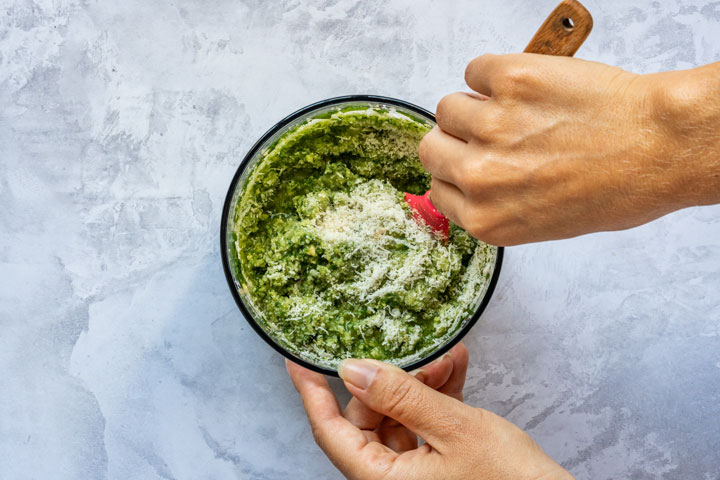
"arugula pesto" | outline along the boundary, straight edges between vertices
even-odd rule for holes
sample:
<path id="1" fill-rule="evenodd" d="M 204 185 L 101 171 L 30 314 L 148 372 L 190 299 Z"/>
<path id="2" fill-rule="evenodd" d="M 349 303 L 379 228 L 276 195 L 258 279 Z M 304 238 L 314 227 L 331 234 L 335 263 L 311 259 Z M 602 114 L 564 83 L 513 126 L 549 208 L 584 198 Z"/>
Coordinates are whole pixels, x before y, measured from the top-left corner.
<path id="1" fill-rule="evenodd" d="M 237 202 L 232 229 L 243 295 L 253 306 L 267 332 L 288 349 L 308 359 L 332 365 L 347 357 L 375 358 L 401 364 L 412 357 L 425 355 L 452 336 L 475 308 L 488 283 L 495 262 L 496 248 L 473 239 L 463 230 L 452 224 L 449 241 L 441 239 L 413 219 L 402 192 L 421 194 L 429 188 L 430 178 L 418 160 L 418 143 L 431 126 L 393 111 L 368 108 L 327 114 L 291 129 L 264 153 L 249 176 Z"/>

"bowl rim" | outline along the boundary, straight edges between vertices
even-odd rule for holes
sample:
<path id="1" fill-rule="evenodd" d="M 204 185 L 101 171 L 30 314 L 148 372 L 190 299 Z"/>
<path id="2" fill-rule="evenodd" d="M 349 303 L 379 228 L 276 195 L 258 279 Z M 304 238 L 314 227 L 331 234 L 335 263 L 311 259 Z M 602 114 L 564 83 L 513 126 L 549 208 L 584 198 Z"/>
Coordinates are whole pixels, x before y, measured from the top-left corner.
<path id="1" fill-rule="evenodd" d="M 315 102 L 299 109 L 282 119 L 264 133 L 249 150 L 240 163 L 230 183 L 223 206 L 220 230 L 220 251 L 225 277 L 234 299 L 243 316 L 257 334 L 275 350 L 287 359 L 313 371 L 326 375 L 338 377 L 337 371 L 312 364 L 288 351 L 272 339 L 258 323 L 244 303 L 236 287 L 232 274 L 228 257 L 227 242 L 228 218 L 234 193 L 241 176 L 254 156 L 273 135 L 293 121 L 315 110 L 333 105 L 351 102 L 370 102 L 398 106 L 416 113 L 435 122 L 435 116 L 432 112 L 411 103 L 396 98 L 374 95 L 359 94 L 333 97 Z M 482 300 L 472 316 L 450 341 L 428 356 L 401 368 L 407 371 L 411 371 L 426 365 L 445 354 L 461 340 L 477 322 L 489 303 L 498 281 L 504 254 L 504 247 L 498 245 L 493 273 Z"/>

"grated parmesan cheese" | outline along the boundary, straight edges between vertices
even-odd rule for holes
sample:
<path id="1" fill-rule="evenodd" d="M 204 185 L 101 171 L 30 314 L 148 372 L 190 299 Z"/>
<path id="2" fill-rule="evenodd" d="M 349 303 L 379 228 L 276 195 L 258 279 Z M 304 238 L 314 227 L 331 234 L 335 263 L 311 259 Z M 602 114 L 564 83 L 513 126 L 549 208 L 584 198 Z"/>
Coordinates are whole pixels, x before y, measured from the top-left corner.
<path id="1" fill-rule="evenodd" d="M 315 363 L 332 367 L 345 357 L 377 358 L 403 365 L 424 355 L 451 338 L 482 298 L 494 266 L 496 248 L 477 241 L 454 225 L 448 242 L 436 237 L 427 227 L 416 222 L 403 198 L 403 190 L 421 194 L 430 182 L 417 157 L 417 144 L 429 127 L 396 112 L 368 109 L 342 112 L 309 121 L 284 135 L 267 151 L 249 179 L 237 206 L 236 249 L 243 276 L 243 294 L 264 323 L 266 330 L 284 346 Z"/>

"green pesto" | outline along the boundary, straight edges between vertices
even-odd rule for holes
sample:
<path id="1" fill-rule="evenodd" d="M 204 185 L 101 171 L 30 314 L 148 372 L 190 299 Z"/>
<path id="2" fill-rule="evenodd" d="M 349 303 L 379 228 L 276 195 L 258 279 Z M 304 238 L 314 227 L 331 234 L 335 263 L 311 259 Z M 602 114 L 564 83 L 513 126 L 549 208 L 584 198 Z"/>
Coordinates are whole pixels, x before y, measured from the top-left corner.
<path id="1" fill-rule="evenodd" d="M 417 146 L 431 126 L 393 111 L 347 108 L 332 115 L 324 114 L 287 132 L 265 152 L 247 180 L 235 209 L 233 232 L 242 291 L 261 316 L 267 332 L 291 351 L 331 364 L 351 356 L 396 361 L 433 349 L 441 339 L 451 335 L 473 310 L 488 281 L 495 248 L 477 241 L 453 224 L 449 241 L 443 241 L 415 222 L 403 198 L 403 192 L 424 193 L 429 187 L 430 178 L 418 160 Z M 356 236 L 326 232 L 331 219 L 365 219 L 362 226 L 349 220 L 346 231 L 356 231 Z M 369 227 L 375 220 L 367 206 L 373 201 L 382 202 L 383 228 Z M 367 228 L 375 228 L 374 235 L 367 236 Z M 424 261 L 412 257 L 422 251 Z M 375 272 L 371 282 L 366 278 L 370 272 Z M 400 273 L 414 272 L 405 279 Z"/>

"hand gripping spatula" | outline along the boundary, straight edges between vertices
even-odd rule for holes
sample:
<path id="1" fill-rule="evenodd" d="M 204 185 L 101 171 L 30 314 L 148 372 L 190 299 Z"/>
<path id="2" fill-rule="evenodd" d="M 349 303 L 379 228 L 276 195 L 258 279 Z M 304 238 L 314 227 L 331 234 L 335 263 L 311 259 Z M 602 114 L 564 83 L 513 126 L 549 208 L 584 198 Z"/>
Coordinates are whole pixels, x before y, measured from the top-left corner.
<path id="1" fill-rule="evenodd" d="M 530 53 L 572 57 L 589 34 L 593 25 L 592 17 L 585 7 L 576 0 L 563 0 L 549 15 L 530 41 L 524 52 Z M 449 221 L 433 204 L 430 197 L 432 191 L 428 191 L 423 195 L 416 195 L 405 193 L 404 198 L 409 205 L 415 219 L 428 225 L 432 231 L 447 239 L 449 235 Z"/>

